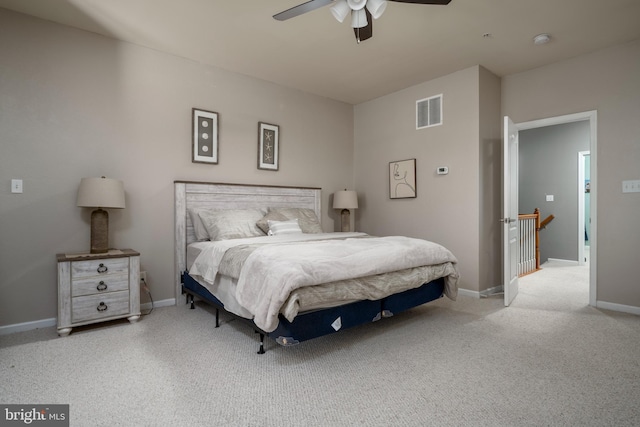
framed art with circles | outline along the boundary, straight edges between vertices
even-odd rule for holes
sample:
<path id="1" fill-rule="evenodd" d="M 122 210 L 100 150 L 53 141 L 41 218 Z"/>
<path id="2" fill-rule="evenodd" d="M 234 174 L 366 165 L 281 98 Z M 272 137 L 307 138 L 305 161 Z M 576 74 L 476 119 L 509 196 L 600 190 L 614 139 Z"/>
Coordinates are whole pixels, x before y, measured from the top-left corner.
<path id="1" fill-rule="evenodd" d="M 219 117 L 218 113 L 199 109 L 193 108 L 192 113 L 193 138 L 192 145 L 192 162 L 197 163 L 203 163 L 218 164 L 218 146 L 219 124 Z"/>

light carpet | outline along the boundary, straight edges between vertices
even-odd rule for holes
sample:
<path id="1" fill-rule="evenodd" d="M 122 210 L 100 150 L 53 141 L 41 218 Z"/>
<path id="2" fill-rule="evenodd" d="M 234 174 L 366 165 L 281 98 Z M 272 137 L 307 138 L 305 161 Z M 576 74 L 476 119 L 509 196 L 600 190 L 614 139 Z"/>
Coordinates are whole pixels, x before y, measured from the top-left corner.
<path id="1" fill-rule="evenodd" d="M 460 296 L 456 303 L 443 299 L 384 320 L 286 348 L 268 340 L 265 355 L 257 355 L 257 338 L 247 324 L 222 315 L 223 325 L 215 330 L 213 310 L 202 303 L 193 311 L 185 305 L 157 309 L 132 326 L 125 321 L 74 330 L 69 337 L 57 338 L 54 327 L 0 337 L 0 403 L 69 403 L 72 426 L 571 426 L 640 426 L 640 317 L 588 307 L 588 285 L 580 268 L 549 267 L 521 279 L 520 293 L 511 307 L 504 308 L 501 296 L 478 299 Z"/>

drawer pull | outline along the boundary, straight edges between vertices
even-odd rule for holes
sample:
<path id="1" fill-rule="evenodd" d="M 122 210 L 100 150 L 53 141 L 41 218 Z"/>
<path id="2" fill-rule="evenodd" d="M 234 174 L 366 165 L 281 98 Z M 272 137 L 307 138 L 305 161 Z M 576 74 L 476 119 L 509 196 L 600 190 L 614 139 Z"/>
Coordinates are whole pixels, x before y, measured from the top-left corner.
<path id="1" fill-rule="evenodd" d="M 102 312 L 106 311 L 108 308 L 108 307 L 104 302 L 100 302 L 100 303 L 97 307 L 97 311 Z"/>
<path id="2" fill-rule="evenodd" d="M 107 265 L 106 267 L 103 263 L 100 263 L 99 267 L 97 268 L 97 272 L 100 273 L 104 273 L 108 271 Z"/>
<path id="3" fill-rule="evenodd" d="M 104 281 L 100 281 L 98 285 L 97 286 L 97 290 L 99 291 L 103 291 L 107 289 L 108 288 L 107 284 L 104 283 Z"/>

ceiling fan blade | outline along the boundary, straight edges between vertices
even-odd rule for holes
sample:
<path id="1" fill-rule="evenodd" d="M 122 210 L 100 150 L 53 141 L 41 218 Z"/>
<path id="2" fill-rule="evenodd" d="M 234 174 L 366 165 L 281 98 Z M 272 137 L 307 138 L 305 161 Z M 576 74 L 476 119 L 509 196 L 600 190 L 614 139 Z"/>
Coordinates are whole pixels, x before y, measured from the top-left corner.
<path id="1" fill-rule="evenodd" d="M 281 12 L 273 16 L 274 19 L 281 21 L 287 20 L 330 4 L 334 0 L 312 0 Z"/>
<path id="2" fill-rule="evenodd" d="M 371 13 L 366 8 L 365 10 L 368 24 L 364 27 L 360 28 L 354 28 L 354 33 L 357 41 L 359 42 L 364 41 L 372 37 L 372 33 L 373 19 Z"/>
<path id="3" fill-rule="evenodd" d="M 447 5 L 452 1 L 450 0 L 390 0 L 388 1 L 392 1 L 404 3 L 422 4 L 429 5 Z"/>

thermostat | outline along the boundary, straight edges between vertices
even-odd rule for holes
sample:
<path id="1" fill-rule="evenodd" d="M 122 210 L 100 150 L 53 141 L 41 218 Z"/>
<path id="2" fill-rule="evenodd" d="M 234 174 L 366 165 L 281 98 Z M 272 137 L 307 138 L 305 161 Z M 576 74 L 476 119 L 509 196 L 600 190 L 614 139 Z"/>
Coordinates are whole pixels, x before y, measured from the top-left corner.
<path id="1" fill-rule="evenodd" d="M 448 174 L 449 172 L 449 171 L 448 167 L 444 166 L 442 167 L 438 167 L 437 170 L 437 174 L 442 175 Z"/>

